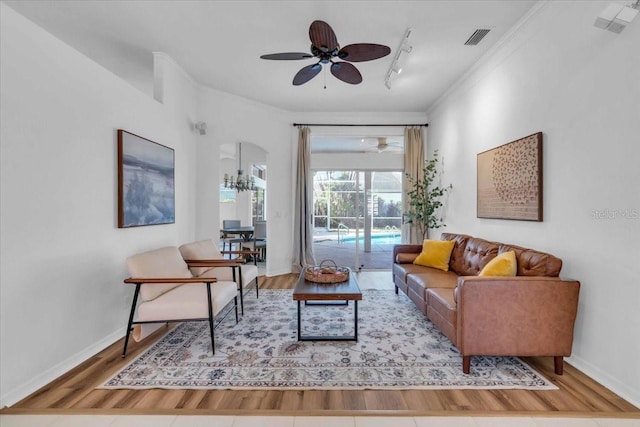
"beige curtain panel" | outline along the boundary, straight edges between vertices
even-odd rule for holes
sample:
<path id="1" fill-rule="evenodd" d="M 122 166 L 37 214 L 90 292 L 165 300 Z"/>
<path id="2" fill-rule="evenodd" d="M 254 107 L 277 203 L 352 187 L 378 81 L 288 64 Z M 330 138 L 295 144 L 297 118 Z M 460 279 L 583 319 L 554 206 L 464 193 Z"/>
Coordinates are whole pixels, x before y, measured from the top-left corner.
<path id="1" fill-rule="evenodd" d="M 422 180 L 424 177 L 423 170 L 425 158 L 424 153 L 424 148 L 423 127 L 405 127 L 404 140 L 405 147 L 404 152 L 404 171 L 415 180 Z M 422 243 L 422 236 L 419 235 L 415 227 L 405 223 L 402 228 L 402 243 Z M 411 185 L 408 181 L 406 174 L 403 179 L 403 191 L 405 195 L 411 189 Z M 403 206 L 404 211 L 408 210 L 409 204 L 408 197 L 404 197 Z"/>
<path id="2" fill-rule="evenodd" d="M 304 267 L 315 264 L 313 252 L 313 229 L 312 225 L 313 211 L 313 191 L 312 176 L 310 166 L 310 129 L 307 127 L 299 127 L 299 138 L 297 164 L 296 186 L 294 204 L 294 217 L 293 270 L 300 272 Z"/>

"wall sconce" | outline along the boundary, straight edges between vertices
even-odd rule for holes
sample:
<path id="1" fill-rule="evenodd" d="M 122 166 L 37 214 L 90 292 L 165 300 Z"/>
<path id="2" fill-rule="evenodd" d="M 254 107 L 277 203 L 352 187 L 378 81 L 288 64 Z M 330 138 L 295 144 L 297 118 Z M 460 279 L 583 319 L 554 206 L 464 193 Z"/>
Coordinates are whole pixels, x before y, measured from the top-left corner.
<path id="1" fill-rule="evenodd" d="M 194 124 L 194 128 L 199 134 L 200 135 L 205 135 L 206 133 L 207 126 L 205 122 L 199 121 Z"/>
<path id="2" fill-rule="evenodd" d="M 399 47 L 397 51 L 389 69 L 385 77 L 384 83 L 387 89 L 391 90 L 391 82 L 394 73 L 398 75 L 402 72 L 402 68 L 401 61 L 404 57 L 412 51 L 412 46 L 409 41 L 409 37 L 411 33 L 411 28 L 408 28 L 405 32 Z M 405 55 L 401 54 L 405 53 Z"/>

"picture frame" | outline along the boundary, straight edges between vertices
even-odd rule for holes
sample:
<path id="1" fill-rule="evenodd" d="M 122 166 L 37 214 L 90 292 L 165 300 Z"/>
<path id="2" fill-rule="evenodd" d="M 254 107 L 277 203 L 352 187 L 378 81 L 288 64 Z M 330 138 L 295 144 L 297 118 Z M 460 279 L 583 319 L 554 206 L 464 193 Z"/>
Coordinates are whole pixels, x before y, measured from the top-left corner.
<path id="1" fill-rule="evenodd" d="M 125 228 L 152 225 L 175 223 L 175 153 L 173 149 L 118 128 L 117 135 L 118 190 L 118 228 Z"/>
<path id="2" fill-rule="evenodd" d="M 541 131 L 489 150 L 477 154 L 477 218 L 487 218 L 533 221 L 543 222 L 543 136 Z"/>

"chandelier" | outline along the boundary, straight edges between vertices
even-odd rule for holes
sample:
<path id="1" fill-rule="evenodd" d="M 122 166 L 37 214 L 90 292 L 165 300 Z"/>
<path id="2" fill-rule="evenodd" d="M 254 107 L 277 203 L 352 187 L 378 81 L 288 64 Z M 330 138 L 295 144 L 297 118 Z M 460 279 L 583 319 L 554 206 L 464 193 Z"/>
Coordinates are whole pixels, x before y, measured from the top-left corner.
<path id="1" fill-rule="evenodd" d="M 226 173 L 224 175 L 224 184 L 225 188 L 234 189 L 239 192 L 246 191 L 252 191 L 256 189 L 255 184 L 255 180 L 253 176 L 248 175 L 244 175 L 242 168 L 241 155 L 241 143 L 239 143 L 238 148 L 238 164 L 237 177 L 235 177 Z"/>

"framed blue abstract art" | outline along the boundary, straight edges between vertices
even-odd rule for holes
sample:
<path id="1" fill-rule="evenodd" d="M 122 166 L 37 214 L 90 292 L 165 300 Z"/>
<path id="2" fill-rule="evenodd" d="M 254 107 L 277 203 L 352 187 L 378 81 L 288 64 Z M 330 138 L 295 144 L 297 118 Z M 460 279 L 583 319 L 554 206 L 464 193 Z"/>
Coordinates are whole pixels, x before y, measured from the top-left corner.
<path id="1" fill-rule="evenodd" d="M 123 228 L 161 224 L 175 223 L 175 188 L 174 183 L 175 155 L 174 150 L 129 132 L 119 129 L 117 133 L 118 145 L 118 227 Z"/>

